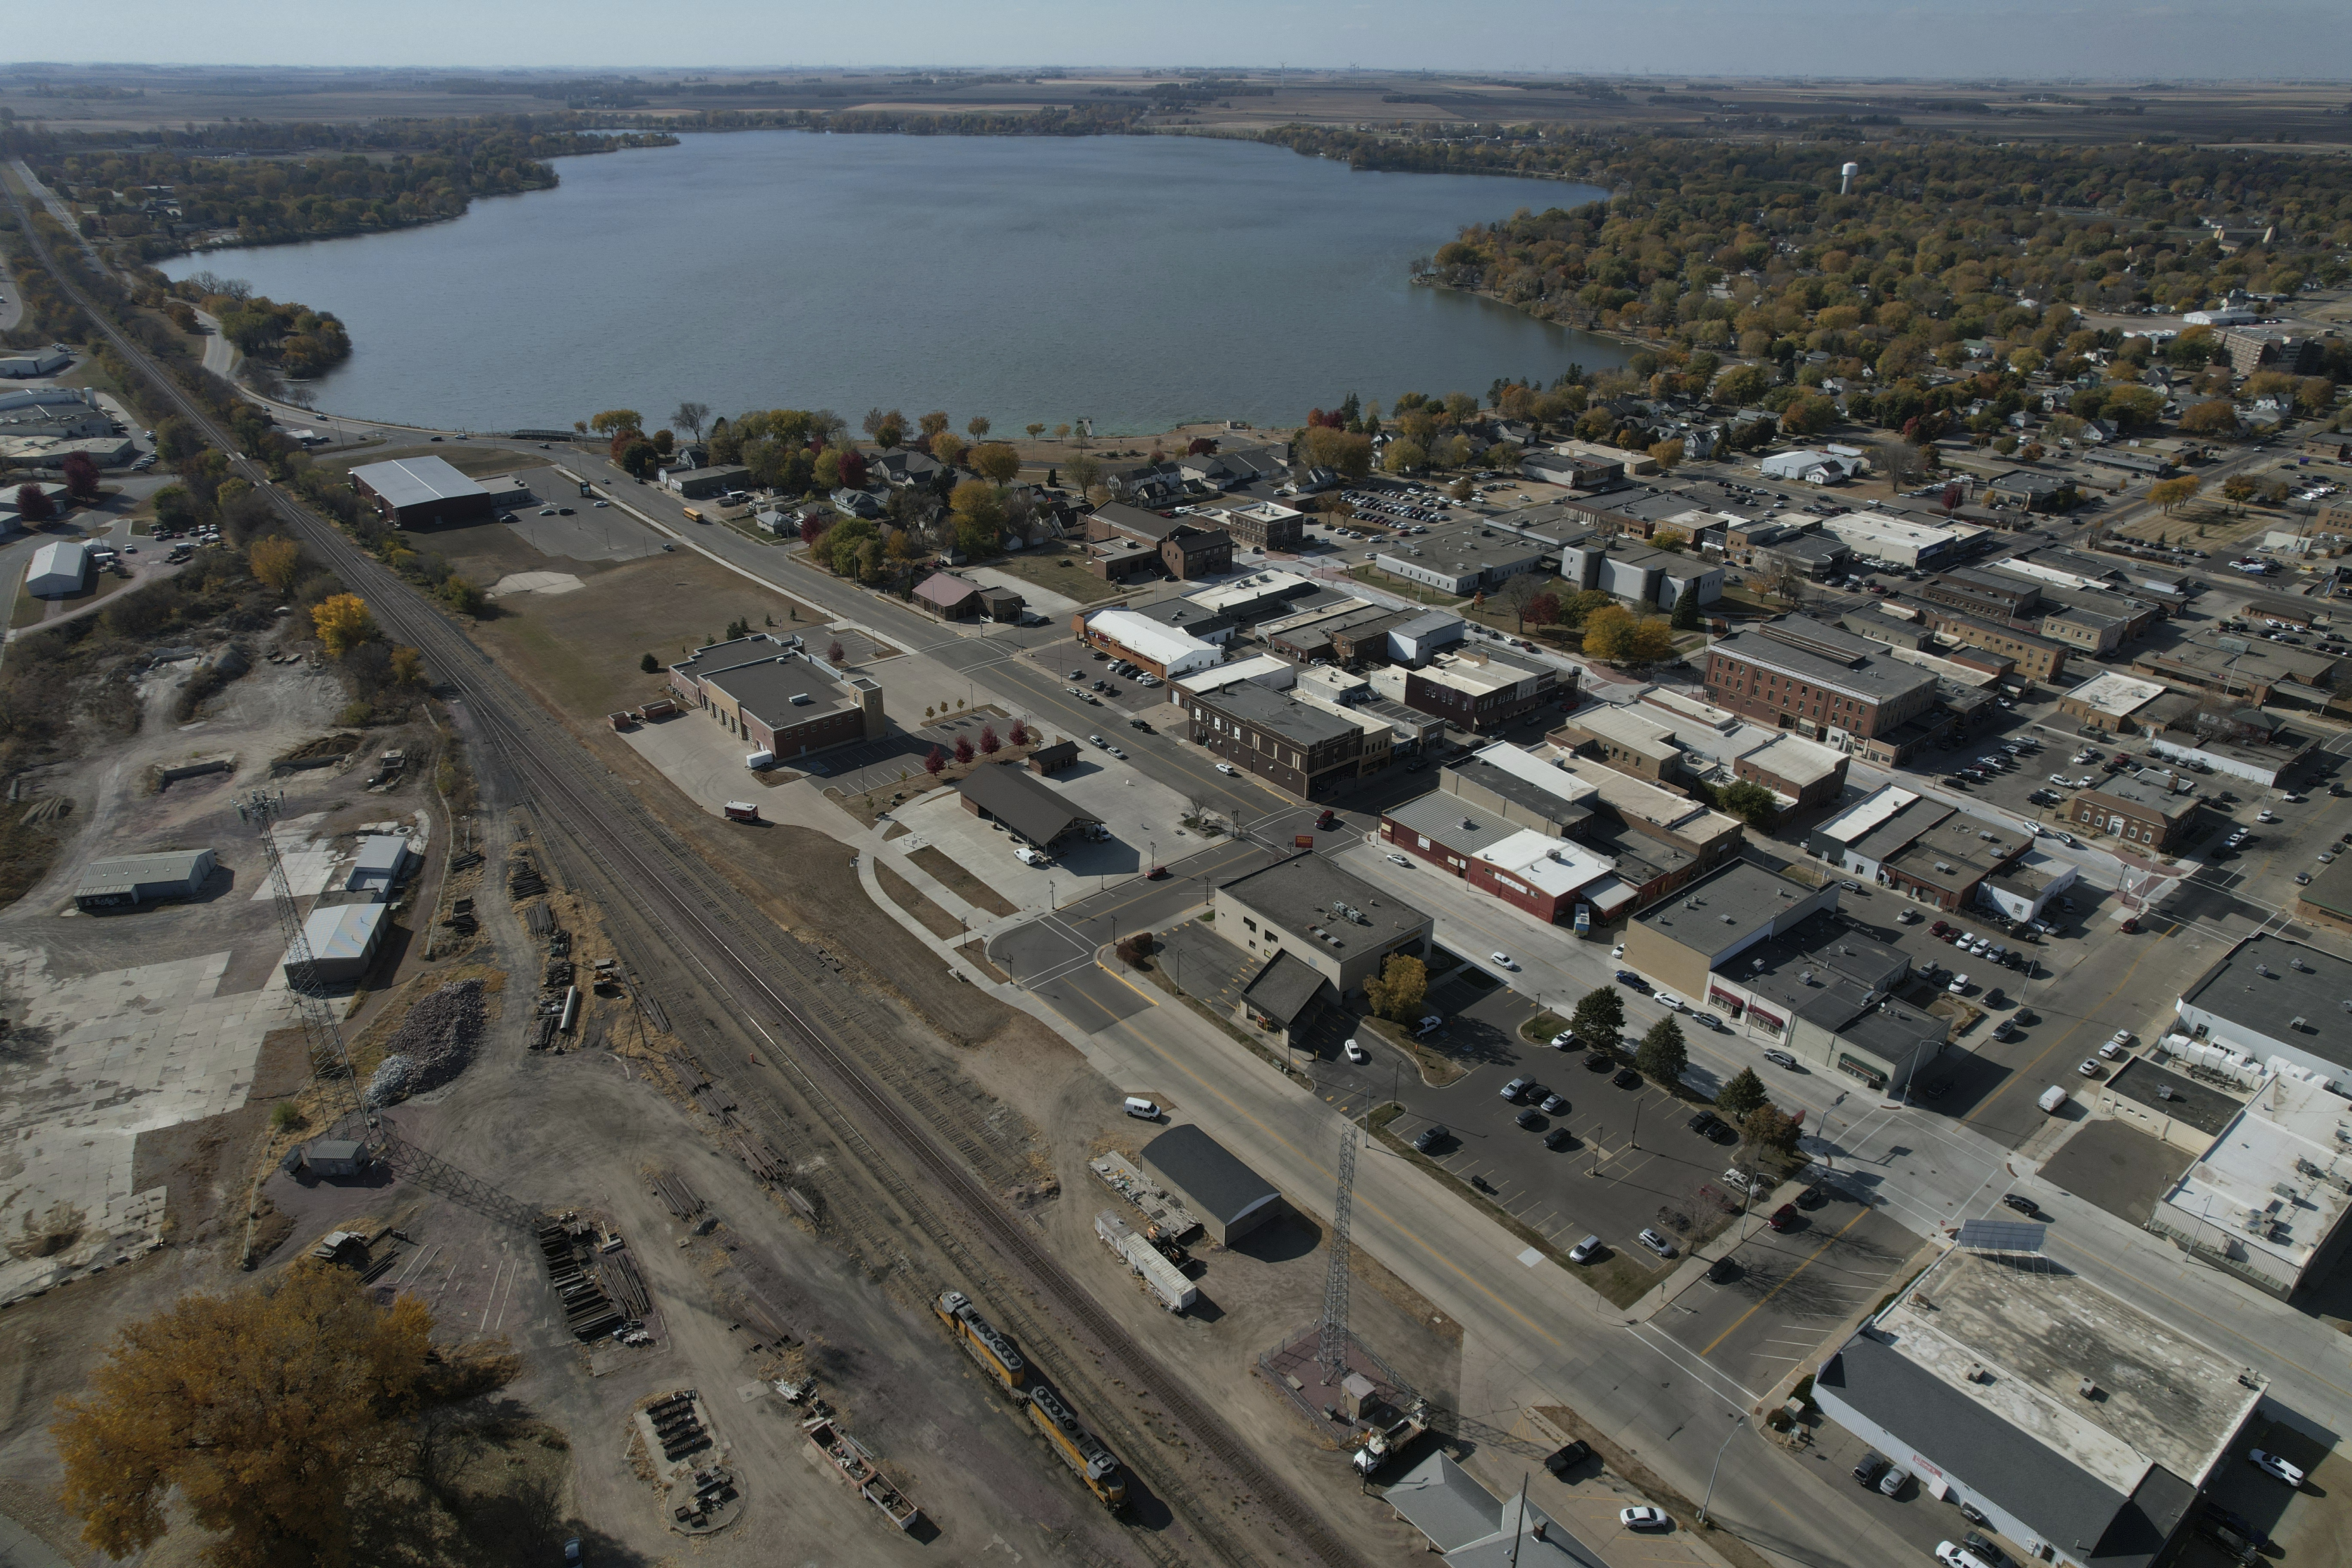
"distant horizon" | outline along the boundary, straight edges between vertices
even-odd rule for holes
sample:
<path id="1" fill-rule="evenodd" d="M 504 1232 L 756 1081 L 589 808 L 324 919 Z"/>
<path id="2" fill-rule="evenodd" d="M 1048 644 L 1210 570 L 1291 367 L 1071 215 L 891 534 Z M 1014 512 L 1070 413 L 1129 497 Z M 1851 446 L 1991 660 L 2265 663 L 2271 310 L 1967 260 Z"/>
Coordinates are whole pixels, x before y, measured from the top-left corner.
<path id="1" fill-rule="evenodd" d="M 156 0 L 122 0 L 110 10 L 106 39 L 141 38 L 160 60 L 65 58 L 0 65 L 0 73 L 67 66 L 600 71 L 882 69 L 1269 69 L 1475 72 L 1525 76 L 1733 76 L 1742 79 L 1969 81 L 2162 81 L 2168 85 L 2352 81 L 2352 37 L 2340 6 L 2301 0 L 2257 0 L 2222 15 L 2173 1 L 2121 6 L 2063 0 L 1956 12 L 1907 0 L 1787 0 L 1774 7 L 1717 0 L 1664 0 L 1636 14 L 1580 0 L 1491 0 L 1472 17 L 1437 16 L 1403 0 L 1360 0 L 1342 9 L 1284 0 L 1196 0 L 1180 12 L 1085 6 L 1069 0 L 1013 0 L 982 14 L 949 0 L 900 0 L 887 31 L 892 40 L 919 38 L 947 64 L 914 65 L 871 57 L 877 31 L 862 15 L 738 0 L 683 0 L 652 22 L 641 8 L 607 0 L 520 0 L 499 7 L 418 0 L 398 8 L 337 13 L 288 0 L 245 0 L 204 11 Z M 1211 37 L 1247 45 L 1256 66 L 1179 66 Z M 633 64 L 609 63 L 621 37 Z M 768 58 L 761 67 L 723 63 L 730 57 Z M 1079 53 L 1096 57 L 1084 65 L 1049 63 Z"/>

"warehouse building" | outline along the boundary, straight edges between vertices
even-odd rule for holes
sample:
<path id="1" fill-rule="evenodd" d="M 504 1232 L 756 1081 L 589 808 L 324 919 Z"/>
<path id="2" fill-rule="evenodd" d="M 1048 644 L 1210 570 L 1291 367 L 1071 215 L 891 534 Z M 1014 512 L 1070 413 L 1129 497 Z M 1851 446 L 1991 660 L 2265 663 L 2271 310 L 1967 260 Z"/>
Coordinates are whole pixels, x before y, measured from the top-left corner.
<path id="1" fill-rule="evenodd" d="M 1196 1125 L 1185 1124 L 1168 1129 L 1138 1151 L 1141 1161 L 1173 1196 L 1200 1219 L 1209 1238 L 1226 1247 L 1285 1212 L 1279 1191 Z"/>
<path id="2" fill-rule="evenodd" d="M 344 891 L 369 891 L 386 898 L 397 886 L 406 868 L 411 855 L 406 838 L 398 835 L 369 835 L 362 839 L 354 863 L 345 877 Z"/>
<path id="3" fill-rule="evenodd" d="M 1857 557 L 1885 562 L 1905 568 L 1935 568 L 1957 555 L 1967 538 L 1974 536 L 1978 531 L 1931 526 L 1907 521 L 1877 511 L 1847 512 L 1825 519 L 1822 527 L 1844 542 Z"/>
<path id="4" fill-rule="evenodd" d="M 87 911 L 138 906 L 148 902 L 198 898 L 217 864 L 215 851 L 208 847 L 195 850 L 173 850 L 95 860 L 85 869 L 75 896 L 78 908 Z"/>
<path id="5" fill-rule="evenodd" d="M 322 987 L 352 984 L 365 977 L 389 930 L 388 905 L 369 900 L 315 908 L 305 922 L 304 938 L 311 954 L 313 984 Z M 290 983 L 300 984 L 291 950 L 284 964 Z"/>
<path id="6" fill-rule="evenodd" d="M 1475 523 L 1404 540 L 1387 541 L 1377 553 L 1375 564 L 1382 571 L 1461 597 L 1495 587 L 1517 575 L 1540 569 L 1549 551 L 1538 542 Z"/>
<path id="7" fill-rule="evenodd" d="M 1812 1397 L 1830 1419 L 1914 1474 L 1930 1494 L 1976 1510 L 2027 1555 L 2074 1568 L 2144 1568 L 2164 1555 L 2189 1521 L 2200 1490 L 2236 1447 L 2267 1393 L 2263 1383 L 2235 1360 L 2039 1256 L 2039 1226 L 2000 1227 L 1979 1240 L 2009 1242 L 1999 1251 L 1966 1241 L 1947 1253 L 1817 1368 Z"/>
<path id="8" fill-rule="evenodd" d="M 1173 679 L 1215 668 L 1225 657 L 1219 643 L 1232 637 L 1232 626 L 1202 634 L 1164 624 L 1149 615 L 1124 607 L 1078 615 L 1074 627 L 1080 641 L 1116 658 L 1126 658 L 1163 679 Z"/>
<path id="9" fill-rule="evenodd" d="M 51 598 L 65 597 L 81 592 L 89 580 L 91 555 L 89 544 L 81 541 L 57 541 L 42 546 L 33 555 L 26 571 L 24 589 L 31 596 Z"/>
<path id="10" fill-rule="evenodd" d="M 1360 992 L 1364 981 L 1379 973 L 1389 955 L 1425 956 L 1433 929 L 1433 920 L 1381 889 L 1348 873 L 1320 856 L 1298 854 L 1217 887 L 1211 899 L 1216 935 L 1257 958 L 1269 959 L 1277 952 L 1290 952 L 1320 973 L 1343 1001 Z"/>
<path id="11" fill-rule="evenodd" d="M 382 461 L 355 467 L 350 477 L 354 490 L 375 506 L 388 524 L 400 529 L 456 525 L 487 521 L 496 516 L 497 505 L 489 490 L 437 456 Z"/>

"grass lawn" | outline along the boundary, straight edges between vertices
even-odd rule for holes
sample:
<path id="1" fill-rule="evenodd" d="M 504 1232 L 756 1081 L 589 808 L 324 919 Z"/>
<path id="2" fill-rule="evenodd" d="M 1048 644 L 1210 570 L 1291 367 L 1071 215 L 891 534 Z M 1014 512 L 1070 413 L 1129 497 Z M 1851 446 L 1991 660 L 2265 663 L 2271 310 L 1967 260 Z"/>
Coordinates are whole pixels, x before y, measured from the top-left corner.
<path id="1" fill-rule="evenodd" d="M 1086 571 L 1084 552 L 1063 542 L 1055 542 L 1010 554 L 990 564 L 996 570 L 1084 604 L 1092 604 L 1119 596 L 1127 591 Z"/>
<path id="2" fill-rule="evenodd" d="M 964 929 L 963 924 L 887 866 L 877 866 L 878 883 L 894 903 L 915 916 L 933 935 L 945 939 L 961 937 Z"/>
<path id="3" fill-rule="evenodd" d="M 772 616 L 782 633 L 803 606 L 698 556 L 682 552 L 650 557 L 583 576 L 584 587 L 563 595 L 519 594 L 499 600 L 499 613 L 477 624 L 473 635 L 485 647 L 559 708 L 576 716 L 594 716 L 637 704 L 657 694 L 665 675 L 641 671 L 640 657 L 649 651 L 664 668 L 719 636 L 729 622 L 740 618 L 761 629 Z M 545 570 L 551 563 L 530 551 L 535 563 L 512 570 Z M 452 557 L 467 573 L 471 557 Z"/>
<path id="4" fill-rule="evenodd" d="M 1002 917 L 1019 913 L 1018 907 L 937 847 L 929 845 L 911 853 L 908 858 L 939 880 L 942 886 L 971 904 Z"/>
<path id="5" fill-rule="evenodd" d="M 1360 563 L 1347 568 L 1349 575 L 1368 584 L 1424 605 L 1467 611 L 1469 602 L 1464 598 L 1400 578 L 1377 569 L 1371 563 Z"/>
<path id="6" fill-rule="evenodd" d="M 467 442 L 446 441 L 439 443 L 358 449 L 343 447 L 320 449 L 313 460 L 320 468 L 344 471 L 366 463 L 438 456 L 467 476 L 499 475 L 541 465 L 507 448 L 477 447 Z"/>
<path id="7" fill-rule="evenodd" d="M 136 584 L 137 578 L 121 578 L 109 572 L 93 572 L 94 584 L 81 592 L 54 599 L 37 598 L 27 592 L 21 577 L 9 624 L 11 630 L 35 626 L 54 616 L 68 614 Z"/>

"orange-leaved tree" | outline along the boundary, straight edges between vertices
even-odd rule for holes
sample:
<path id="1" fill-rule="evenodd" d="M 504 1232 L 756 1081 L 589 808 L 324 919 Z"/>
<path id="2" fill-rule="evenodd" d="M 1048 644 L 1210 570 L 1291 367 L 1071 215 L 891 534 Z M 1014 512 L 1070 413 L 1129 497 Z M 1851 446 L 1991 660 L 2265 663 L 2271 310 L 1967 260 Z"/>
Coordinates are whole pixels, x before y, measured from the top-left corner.
<path id="1" fill-rule="evenodd" d="M 256 579 L 280 595 L 289 594 L 299 578 L 302 549 L 297 540 L 282 535 L 268 535 L 254 541 L 248 552 L 249 566 Z"/>
<path id="2" fill-rule="evenodd" d="M 356 595 L 342 593 L 331 595 L 313 608 L 312 616 L 317 632 L 328 653 L 339 658 L 374 636 L 375 624 L 365 602 Z"/>

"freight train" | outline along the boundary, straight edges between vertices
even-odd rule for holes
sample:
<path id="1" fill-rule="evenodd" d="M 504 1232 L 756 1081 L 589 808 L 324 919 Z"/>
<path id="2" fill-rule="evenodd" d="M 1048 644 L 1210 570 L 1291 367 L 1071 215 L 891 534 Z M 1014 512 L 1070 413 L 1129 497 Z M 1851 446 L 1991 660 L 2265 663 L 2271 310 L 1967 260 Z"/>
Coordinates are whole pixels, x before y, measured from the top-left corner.
<path id="1" fill-rule="evenodd" d="M 934 1311 L 951 1334 L 1004 1391 L 1018 1400 L 1063 1459 L 1107 1508 L 1117 1510 L 1126 1504 L 1127 1482 L 1116 1456 L 1078 1421 L 1056 1389 L 1035 1379 L 1012 1340 L 987 1321 L 961 1291 L 947 1290 L 935 1300 Z"/>

